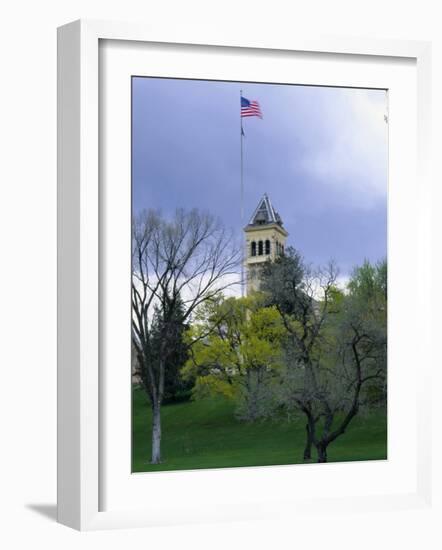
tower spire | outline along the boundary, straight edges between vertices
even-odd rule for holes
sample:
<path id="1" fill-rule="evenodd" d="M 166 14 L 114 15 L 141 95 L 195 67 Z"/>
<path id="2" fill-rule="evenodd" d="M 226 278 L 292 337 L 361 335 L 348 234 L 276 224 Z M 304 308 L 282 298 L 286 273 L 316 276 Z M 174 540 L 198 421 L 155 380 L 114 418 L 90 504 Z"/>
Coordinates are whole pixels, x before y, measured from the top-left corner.
<path id="1" fill-rule="evenodd" d="M 247 295 L 252 291 L 259 290 L 260 282 L 260 272 L 263 265 L 266 261 L 272 261 L 284 253 L 285 241 L 288 235 L 288 233 L 283 226 L 282 220 L 280 216 L 273 206 L 267 193 L 265 193 L 259 202 L 248 223 L 244 228 L 245 238 L 245 256 L 244 265 L 246 269 L 247 283 Z"/>
<path id="2" fill-rule="evenodd" d="M 278 213 L 274 208 L 266 192 L 263 196 L 259 202 L 249 221 L 249 225 L 262 225 L 270 223 L 276 223 L 282 226 L 283 225 L 282 220 Z"/>

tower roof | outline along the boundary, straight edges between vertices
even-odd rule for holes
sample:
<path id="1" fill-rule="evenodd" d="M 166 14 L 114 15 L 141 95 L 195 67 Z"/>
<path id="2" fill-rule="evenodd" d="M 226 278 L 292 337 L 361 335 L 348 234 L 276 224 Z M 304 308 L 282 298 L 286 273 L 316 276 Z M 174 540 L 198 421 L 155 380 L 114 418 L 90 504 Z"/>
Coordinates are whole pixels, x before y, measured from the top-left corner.
<path id="1" fill-rule="evenodd" d="M 272 205 L 269 198 L 266 192 L 260 201 L 259 201 L 258 205 L 249 221 L 249 225 L 262 225 L 275 223 L 282 226 L 282 219 Z"/>

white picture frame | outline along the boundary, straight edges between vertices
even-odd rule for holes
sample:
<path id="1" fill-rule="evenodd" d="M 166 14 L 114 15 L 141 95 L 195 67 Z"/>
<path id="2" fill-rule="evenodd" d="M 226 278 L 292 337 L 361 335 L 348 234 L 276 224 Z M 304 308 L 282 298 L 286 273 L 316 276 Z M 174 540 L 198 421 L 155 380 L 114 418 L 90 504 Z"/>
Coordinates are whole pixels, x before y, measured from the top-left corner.
<path id="1" fill-rule="evenodd" d="M 419 193 L 418 235 L 419 275 L 420 284 L 418 300 L 424 314 L 422 325 L 416 329 L 430 335 L 431 283 L 429 221 L 431 206 L 431 187 L 428 173 L 431 107 L 430 102 L 430 44 L 423 42 L 372 40 L 339 37 L 314 39 L 297 36 L 287 42 L 267 44 L 265 38 L 252 43 L 226 35 L 225 40 L 210 44 L 203 35 L 188 37 L 184 29 L 181 35 L 160 36 L 150 29 L 133 24 L 92 21 L 79 21 L 60 27 L 58 34 L 58 369 L 58 522 L 80 530 L 153 525 L 223 519 L 261 517 L 263 502 L 252 502 L 243 516 L 233 508 L 231 516 L 217 510 L 211 512 L 203 502 L 167 515 L 162 507 L 155 512 L 151 508 L 115 507 L 104 511 L 101 502 L 102 464 L 100 454 L 103 450 L 100 417 L 100 348 L 101 252 L 100 219 L 101 199 L 99 164 L 100 147 L 99 130 L 99 49 L 101 40 L 170 44 L 179 45 L 198 45 L 242 51 L 246 49 L 356 56 L 375 56 L 387 58 L 408 58 L 415 61 L 417 73 L 417 150 Z M 431 500 L 431 450 L 428 419 L 431 415 L 429 399 L 431 356 L 420 365 L 422 373 L 416 386 L 417 407 L 416 418 L 417 431 L 416 490 L 408 494 L 396 493 L 337 498 L 332 507 L 344 512 L 355 507 L 366 511 L 384 509 L 427 506 Z M 283 502 L 287 514 L 330 506 L 330 499 L 319 496 L 299 502 Z M 276 515 L 283 513 L 280 507 L 272 505 Z"/>

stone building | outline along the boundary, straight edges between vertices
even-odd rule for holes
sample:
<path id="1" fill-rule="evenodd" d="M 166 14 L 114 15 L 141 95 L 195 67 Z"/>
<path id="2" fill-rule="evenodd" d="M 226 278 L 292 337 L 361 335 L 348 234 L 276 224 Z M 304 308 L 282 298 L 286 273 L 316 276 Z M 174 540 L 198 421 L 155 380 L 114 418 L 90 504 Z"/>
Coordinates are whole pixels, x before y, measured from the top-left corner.
<path id="1" fill-rule="evenodd" d="M 260 280 L 260 271 L 264 263 L 269 260 L 273 260 L 284 253 L 285 241 L 288 236 L 288 232 L 284 229 L 282 219 L 273 207 L 267 194 L 264 194 L 253 214 L 248 224 L 244 229 L 245 237 L 245 248 L 244 261 L 247 285 L 247 294 L 253 291 L 259 290 Z"/>

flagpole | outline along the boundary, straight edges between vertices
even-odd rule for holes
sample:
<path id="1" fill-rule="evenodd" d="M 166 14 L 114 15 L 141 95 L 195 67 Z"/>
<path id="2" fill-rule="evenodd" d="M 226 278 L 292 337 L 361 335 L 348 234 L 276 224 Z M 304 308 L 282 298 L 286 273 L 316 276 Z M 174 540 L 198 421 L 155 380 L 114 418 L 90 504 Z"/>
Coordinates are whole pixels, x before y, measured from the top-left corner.
<path id="1" fill-rule="evenodd" d="M 242 90 L 240 90 L 240 155 L 240 165 L 241 163 L 240 172 L 240 206 L 241 226 L 242 230 L 244 226 L 244 193 L 243 170 L 243 138 L 244 134 L 243 129 L 243 125 L 241 109 L 242 101 Z M 241 296 L 244 297 L 244 265 L 245 257 L 244 252 L 245 246 L 242 242 L 241 268 Z"/>

